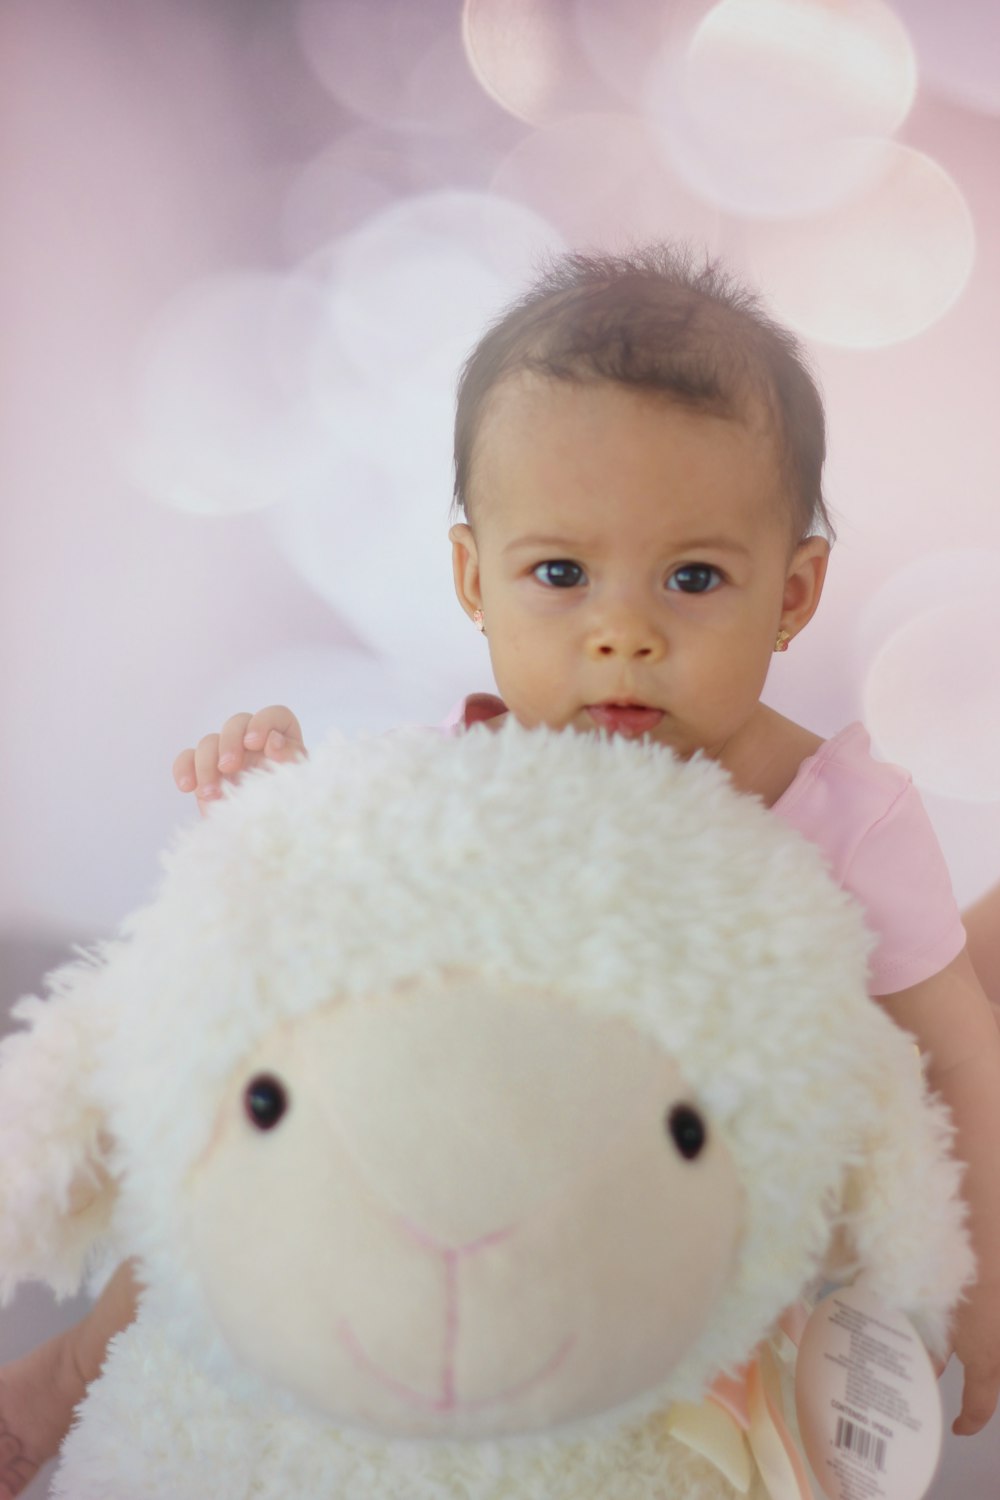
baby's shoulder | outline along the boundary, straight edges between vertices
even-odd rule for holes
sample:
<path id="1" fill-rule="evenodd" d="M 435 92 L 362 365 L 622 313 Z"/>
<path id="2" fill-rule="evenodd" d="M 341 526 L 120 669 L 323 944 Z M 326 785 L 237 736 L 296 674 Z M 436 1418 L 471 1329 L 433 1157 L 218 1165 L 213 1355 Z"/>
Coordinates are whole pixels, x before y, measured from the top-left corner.
<path id="1" fill-rule="evenodd" d="M 811 789 L 823 788 L 830 799 L 841 802 L 846 810 L 853 807 L 859 815 L 877 819 L 908 794 L 916 795 L 911 774 L 903 767 L 878 757 L 873 753 L 870 736 L 862 723 L 853 721 L 831 737 L 820 740 L 802 759 L 788 789 L 789 795 L 804 794 Z"/>
<path id="2" fill-rule="evenodd" d="M 841 872 L 854 862 L 861 848 L 879 852 L 879 859 L 895 866 L 937 845 L 927 815 L 909 772 L 892 762 L 875 757 L 869 736 L 862 723 L 853 723 L 819 744 L 803 759 L 782 795 L 772 804 L 773 810 L 798 830 L 828 850 Z"/>
<path id="3" fill-rule="evenodd" d="M 774 806 L 796 779 L 801 769 L 824 745 L 822 737 L 778 713 L 762 705 L 754 723 L 748 743 L 729 758 L 723 756 L 723 762 L 738 788 L 759 796 L 767 806 Z"/>
<path id="4" fill-rule="evenodd" d="M 773 811 L 820 848 L 835 880 L 859 901 L 878 943 L 870 961 L 871 993 L 881 995 L 893 993 L 930 977 L 951 962 L 964 945 L 965 935 L 951 886 L 949 870 L 928 814 L 909 771 L 873 754 L 869 736 L 863 725 L 855 722 L 825 741 L 804 762 L 786 793 L 773 805 Z"/>

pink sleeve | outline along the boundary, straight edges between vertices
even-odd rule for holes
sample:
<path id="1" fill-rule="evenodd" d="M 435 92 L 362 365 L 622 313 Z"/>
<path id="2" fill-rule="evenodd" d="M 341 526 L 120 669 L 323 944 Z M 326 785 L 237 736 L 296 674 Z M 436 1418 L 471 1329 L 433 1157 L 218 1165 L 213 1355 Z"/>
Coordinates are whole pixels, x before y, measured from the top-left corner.
<path id="1" fill-rule="evenodd" d="M 913 783 L 906 785 L 882 817 L 868 830 L 858 844 L 843 877 L 843 885 L 860 900 L 879 942 L 870 962 L 872 994 L 893 994 L 941 971 L 965 947 L 965 932 L 952 889 L 949 872 L 928 816 Z"/>
<path id="2" fill-rule="evenodd" d="M 836 880 L 860 901 L 878 944 L 870 960 L 870 992 L 876 995 L 895 993 L 941 972 L 965 947 L 965 934 L 945 860 L 923 803 L 908 773 L 893 765 L 873 760 L 868 751 L 868 738 L 860 725 L 851 727 L 806 765 L 800 782 L 793 783 L 792 797 L 780 799 L 775 809 L 824 851 Z"/>

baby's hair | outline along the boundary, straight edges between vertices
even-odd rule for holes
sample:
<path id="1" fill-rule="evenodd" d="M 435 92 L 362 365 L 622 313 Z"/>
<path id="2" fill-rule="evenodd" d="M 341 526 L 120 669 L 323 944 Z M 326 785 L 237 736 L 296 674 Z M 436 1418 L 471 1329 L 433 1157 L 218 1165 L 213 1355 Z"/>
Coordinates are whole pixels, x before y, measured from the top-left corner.
<path id="1" fill-rule="evenodd" d="M 476 441 L 492 391 L 506 378 L 521 371 L 566 381 L 606 381 L 658 393 L 693 409 L 734 418 L 745 416 L 749 399 L 762 398 L 771 417 L 780 448 L 797 540 L 818 533 L 833 538 L 833 528 L 821 491 L 826 442 L 823 403 L 799 342 L 765 312 L 757 296 L 707 257 L 699 261 L 684 246 L 656 245 L 624 255 L 595 255 L 573 252 L 555 259 L 523 297 L 511 305 L 488 329 L 466 361 L 459 381 L 455 428 L 455 505 L 468 513 L 470 478 Z"/>

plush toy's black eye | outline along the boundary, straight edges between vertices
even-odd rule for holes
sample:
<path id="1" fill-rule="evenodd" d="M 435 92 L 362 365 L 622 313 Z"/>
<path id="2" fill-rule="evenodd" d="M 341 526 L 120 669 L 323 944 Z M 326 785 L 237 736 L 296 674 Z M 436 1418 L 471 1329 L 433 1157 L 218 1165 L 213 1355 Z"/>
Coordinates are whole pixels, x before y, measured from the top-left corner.
<path id="1" fill-rule="evenodd" d="M 670 1134 L 681 1156 L 687 1160 L 692 1160 L 700 1154 L 707 1141 L 707 1128 L 699 1112 L 689 1104 L 677 1104 L 670 1110 L 666 1122 Z"/>
<path id="2" fill-rule="evenodd" d="M 277 1125 L 289 1107 L 289 1098 L 284 1085 L 274 1076 L 263 1074 L 253 1078 L 244 1090 L 244 1106 L 248 1117 L 254 1126 L 263 1131 L 268 1131 Z"/>

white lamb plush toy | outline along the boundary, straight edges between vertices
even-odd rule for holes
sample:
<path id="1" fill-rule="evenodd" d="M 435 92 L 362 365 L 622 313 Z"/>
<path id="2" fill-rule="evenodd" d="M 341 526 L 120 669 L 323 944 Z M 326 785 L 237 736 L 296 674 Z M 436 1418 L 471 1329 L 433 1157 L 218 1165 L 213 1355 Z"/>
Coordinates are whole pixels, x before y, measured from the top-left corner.
<path id="1" fill-rule="evenodd" d="M 308 762 L 253 776 L 174 849 L 160 894 L 99 957 L 57 974 L 48 999 L 20 1003 L 21 1030 L 0 1051 L 0 1271 L 5 1292 L 25 1277 L 75 1289 L 97 1249 L 136 1256 L 145 1291 L 138 1321 L 117 1339 L 65 1445 L 52 1495 L 88 1500 L 676 1500 L 763 1493 L 760 1477 L 734 1459 L 727 1474 L 671 1435 L 674 1402 L 697 1402 L 715 1376 L 741 1365 L 835 1252 L 844 1274 L 863 1267 L 887 1304 L 910 1312 L 933 1350 L 943 1347 L 949 1313 L 971 1271 L 946 1117 L 927 1094 L 910 1043 L 865 996 L 867 937 L 852 903 L 833 887 L 817 853 L 705 760 L 682 764 L 657 747 L 518 729 L 449 739 L 428 731 L 327 747 Z"/>

